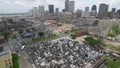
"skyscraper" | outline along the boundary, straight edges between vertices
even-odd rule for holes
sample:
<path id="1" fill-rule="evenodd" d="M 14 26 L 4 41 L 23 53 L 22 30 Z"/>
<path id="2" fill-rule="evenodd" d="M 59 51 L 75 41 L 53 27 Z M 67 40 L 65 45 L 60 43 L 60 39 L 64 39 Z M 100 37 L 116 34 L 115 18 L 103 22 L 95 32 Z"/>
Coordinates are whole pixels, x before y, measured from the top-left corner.
<path id="1" fill-rule="evenodd" d="M 117 17 L 116 16 L 116 8 L 112 8 L 111 12 L 110 12 L 112 17 L 111 18 Z"/>
<path id="2" fill-rule="evenodd" d="M 54 5 L 49 5 L 49 13 L 54 13 Z"/>
<path id="3" fill-rule="evenodd" d="M 44 6 L 39 6 L 38 9 L 39 15 L 43 15 L 44 13 Z"/>
<path id="4" fill-rule="evenodd" d="M 38 10 L 37 7 L 33 7 L 33 12 L 36 13 L 37 13 Z"/>
<path id="5" fill-rule="evenodd" d="M 39 16 L 38 15 L 38 11 L 37 7 L 33 7 L 32 11 L 32 15 L 35 17 Z"/>
<path id="6" fill-rule="evenodd" d="M 57 8 L 55 9 L 56 13 L 59 13 L 59 8 Z"/>
<path id="7" fill-rule="evenodd" d="M 89 17 L 90 13 L 89 12 L 89 7 L 85 7 L 85 11 L 82 12 L 81 17 L 87 17 L 85 18 Z"/>
<path id="8" fill-rule="evenodd" d="M 97 14 L 97 9 L 96 5 L 93 5 L 91 11 L 90 12 L 90 16 L 96 16 Z"/>
<path id="9" fill-rule="evenodd" d="M 120 15 L 120 8 L 118 11 L 117 9 L 117 14 Z"/>
<path id="10" fill-rule="evenodd" d="M 97 10 L 97 9 L 96 5 L 93 5 L 91 10 Z"/>
<path id="11" fill-rule="evenodd" d="M 99 15 L 98 13 L 99 18 L 107 17 L 108 9 L 109 5 L 102 3 L 101 5 L 100 3 L 99 10 Z"/>
<path id="12" fill-rule="evenodd" d="M 67 11 L 68 13 L 69 9 L 69 0 L 66 0 L 65 3 L 65 11 Z"/>
<path id="13" fill-rule="evenodd" d="M 120 9 L 118 10 L 117 11 L 116 15 L 118 19 L 119 17 L 120 19 Z"/>
<path id="14" fill-rule="evenodd" d="M 65 12 L 67 10 L 63 9 L 62 12 Z"/>
<path id="15" fill-rule="evenodd" d="M 112 13 L 115 13 L 116 12 L 116 8 L 112 8 Z"/>
<path id="16" fill-rule="evenodd" d="M 85 7 L 85 12 L 89 12 L 89 7 Z"/>
<path id="17" fill-rule="evenodd" d="M 69 1 L 69 12 L 75 13 L 74 12 L 75 2 L 73 1 Z"/>

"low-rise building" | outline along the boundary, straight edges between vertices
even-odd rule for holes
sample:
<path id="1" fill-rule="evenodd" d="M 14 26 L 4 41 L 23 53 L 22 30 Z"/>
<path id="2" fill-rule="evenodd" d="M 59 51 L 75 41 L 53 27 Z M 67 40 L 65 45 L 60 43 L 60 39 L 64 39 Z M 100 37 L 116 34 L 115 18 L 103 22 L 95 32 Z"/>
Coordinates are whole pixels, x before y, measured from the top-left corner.
<path id="1" fill-rule="evenodd" d="M 4 43 L 5 41 L 4 36 L 0 36 L 0 44 Z"/>
<path id="2" fill-rule="evenodd" d="M 62 12 L 61 15 L 62 18 L 65 19 L 72 19 L 73 18 L 72 13 L 68 12 Z"/>
<path id="3" fill-rule="evenodd" d="M 94 36 L 105 38 L 107 35 L 107 31 L 105 29 L 96 27 L 91 27 L 90 29 L 89 27 L 87 33 Z"/>
<path id="4" fill-rule="evenodd" d="M 120 42 L 120 35 L 116 36 L 115 40 L 118 42 Z"/>
<path id="5" fill-rule="evenodd" d="M 74 23 L 76 27 L 80 27 L 83 26 L 83 22 L 78 21 L 74 22 Z"/>
<path id="6" fill-rule="evenodd" d="M 35 34 L 31 32 L 27 32 L 25 34 L 24 32 L 21 36 L 23 37 L 21 38 L 30 38 L 34 36 Z"/>
<path id="7" fill-rule="evenodd" d="M 81 14 L 81 17 L 85 17 L 86 18 L 90 17 L 90 13 L 88 12 L 83 11 Z"/>
<path id="8" fill-rule="evenodd" d="M 1 47 L 0 51 L 1 49 L 0 54 L 0 68 L 13 68 L 12 58 L 11 53 L 10 51 L 6 50 L 4 52 L 4 48 L 3 50 L 1 46 L 0 49 Z"/>

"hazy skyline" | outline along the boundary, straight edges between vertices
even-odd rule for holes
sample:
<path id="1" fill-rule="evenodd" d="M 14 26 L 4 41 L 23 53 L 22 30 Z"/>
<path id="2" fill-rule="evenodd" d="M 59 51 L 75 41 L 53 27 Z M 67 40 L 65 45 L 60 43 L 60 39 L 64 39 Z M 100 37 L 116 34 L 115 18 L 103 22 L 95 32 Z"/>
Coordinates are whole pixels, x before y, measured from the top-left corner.
<path id="1" fill-rule="evenodd" d="M 60 10 L 64 9 L 65 2 L 64 4 L 65 0 L 0 0 L 0 4 L 1 2 L 0 7 L 0 13 L 21 13 L 26 12 L 31 9 L 33 8 L 31 7 L 36 7 L 40 5 L 46 6 L 45 7 L 46 11 L 49 4 L 53 4 L 55 7 L 56 8 L 60 8 Z M 92 4 L 93 5 L 97 5 L 97 11 L 100 3 L 104 3 L 109 4 L 109 10 L 111 10 L 111 8 L 115 8 L 120 9 L 119 3 L 120 5 L 120 0 L 72 0 L 70 1 L 75 1 L 75 10 L 80 9 L 84 10 L 85 7 L 88 6 L 90 7 L 90 11 L 91 9 Z"/>

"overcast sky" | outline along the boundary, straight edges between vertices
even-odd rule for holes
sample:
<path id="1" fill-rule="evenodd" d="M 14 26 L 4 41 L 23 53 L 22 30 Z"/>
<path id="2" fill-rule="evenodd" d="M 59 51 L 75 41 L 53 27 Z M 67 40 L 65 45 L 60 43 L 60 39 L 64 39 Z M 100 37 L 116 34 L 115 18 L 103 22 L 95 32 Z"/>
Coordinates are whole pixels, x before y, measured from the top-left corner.
<path id="1" fill-rule="evenodd" d="M 52 4 L 56 7 L 54 8 L 60 8 L 61 11 L 64 7 L 64 4 L 65 0 L 0 0 L 0 13 L 18 13 L 27 12 L 29 10 L 33 7 L 38 7 L 36 6 L 41 5 L 45 6 L 45 7 L 47 11 L 48 6 L 47 8 L 48 4 Z M 87 6 L 89 6 L 91 9 L 91 6 L 95 4 L 96 6 L 97 4 L 97 8 L 98 7 L 100 3 L 104 3 L 109 4 L 109 10 L 111 10 L 111 8 L 116 7 L 114 8 L 120 9 L 120 0 L 74 0 L 75 2 L 75 8 L 76 10 L 79 9 L 85 10 L 83 9 Z"/>

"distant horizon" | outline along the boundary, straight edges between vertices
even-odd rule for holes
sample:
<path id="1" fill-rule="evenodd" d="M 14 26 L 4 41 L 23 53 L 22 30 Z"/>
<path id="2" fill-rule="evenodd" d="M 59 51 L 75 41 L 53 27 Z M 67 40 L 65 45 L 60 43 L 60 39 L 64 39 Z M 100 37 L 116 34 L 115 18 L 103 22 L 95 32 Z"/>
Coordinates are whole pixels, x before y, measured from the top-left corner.
<path id="1" fill-rule="evenodd" d="M 19 12 L 17 13 L 0 13 L 0 15 L 2 15 L 9 14 L 7 15 L 16 14 L 26 14 L 28 12 Z"/>
<path id="2" fill-rule="evenodd" d="M 38 7 L 40 5 L 45 6 L 45 10 L 49 9 L 48 8 L 48 5 L 51 4 L 53 4 L 55 8 L 60 8 L 60 10 L 61 12 L 63 8 L 64 9 L 65 4 L 65 0 L 43 0 L 45 1 L 41 0 L 4 0 L 6 1 L 1 0 L 0 9 L 0 14 L 7 14 L 22 13 L 26 13 L 27 12 L 34 7 Z M 120 9 L 119 3 L 120 5 L 120 0 L 83 0 L 85 1 L 81 0 L 69 0 L 71 1 L 75 1 L 75 10 L 80 9 L 84 11 L 85 7 L 89 6 L 87 7 L 91 8 L 88 10 L 91 10 L 92 5 L 96 5 L 97 7 L 97 11 L 99 8 L 99 4 L 102 3 L 109 4 L 109 10 L 110 12 L 112 8 L 116 8 L 117 10 Z"/>

